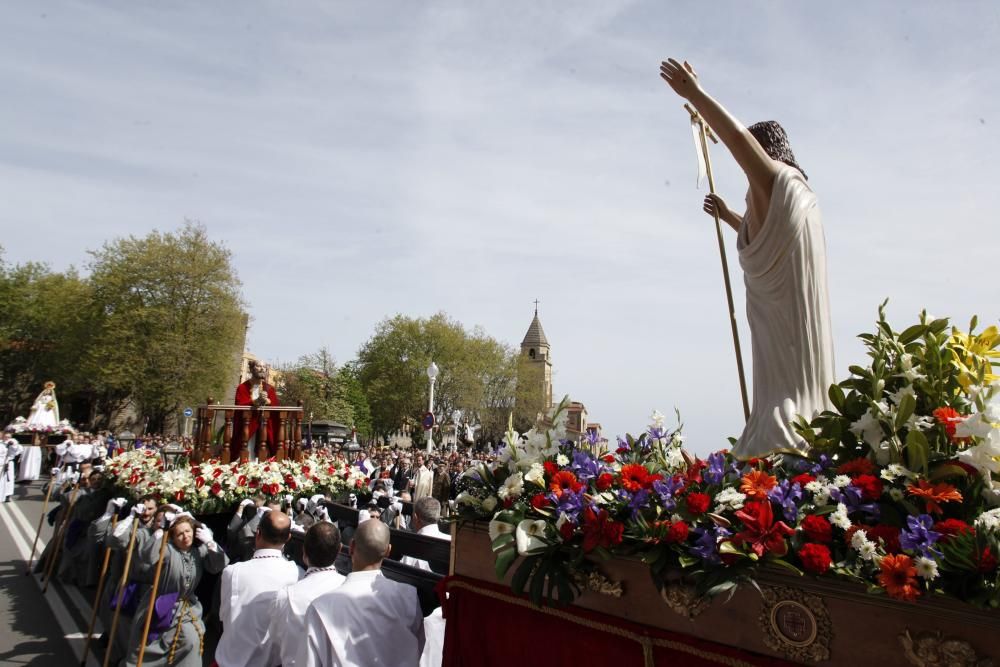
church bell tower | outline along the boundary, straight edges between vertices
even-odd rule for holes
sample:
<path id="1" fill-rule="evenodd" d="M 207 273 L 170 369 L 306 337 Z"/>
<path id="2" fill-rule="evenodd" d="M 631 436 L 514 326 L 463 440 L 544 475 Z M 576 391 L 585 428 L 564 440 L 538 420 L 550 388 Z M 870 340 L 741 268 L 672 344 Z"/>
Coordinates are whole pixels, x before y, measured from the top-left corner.
<path id="1" fill-rule="evenodd" d="M 538 302 L 536 299 L 534 317 L 521 343 L 521 358 L 519 378 L 519 396 L 536 411 L 544 413 L 553 406 L 552 371 L 552 364 L 550 356 L 550 347 L 538 316 Z M 529 408 L 527 404 L 523 408 Z"/>

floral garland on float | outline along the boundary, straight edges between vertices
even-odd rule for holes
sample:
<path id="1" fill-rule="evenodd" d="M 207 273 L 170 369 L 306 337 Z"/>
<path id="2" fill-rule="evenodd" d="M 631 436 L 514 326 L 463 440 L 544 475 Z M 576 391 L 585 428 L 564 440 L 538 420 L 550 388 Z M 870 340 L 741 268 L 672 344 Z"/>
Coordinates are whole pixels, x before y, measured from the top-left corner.
<path id="1" fill-rule="evenodd" d="M 106 462 L 105 472 L 110 484 L 121 494 L 134 499 L 147 494 L 154 494 L 163 502 L 174 503 L 195 514 L 211 514 L 229 511 L 246 497 L 262 496 L 268 500 L 279 500 L 290 494 L 295 498 L 323 494 L 337 498 L 358 489 L 367 488 L 368 478 L 358 469 L 327 455 L 315 454 L 306 457 L 300 462 L 286 459 L 224 464 L 215 458 L 189 467 L 165 468 L 159 450 L 139 449 L 119 454 Z"/>
<path id="2" fill-rule="evenodd" d="M 76 431 L 66 418 L 54 426 L 37 427 L 29 425 L 25 417 L 19 416 L 12 422 L 5 427 L 4 431 L 10 433 L 16 434 L 29 433 L 36 433 L 71 436 L 75 435 Z"/>
<path id="3" fill-rule="evenodd" d="M 478 464 L 461 475 L 460 520 L 488 520 L 497 577 L 502 580 L 515 565 L 510 583 L 515 592 L 528 593 L 533 601 L 567 603 L 601 577 L 595 562 L 615 555 L 642 559 L 659 585 L 679 575 L 706 597 L 734 591 L 766 566 L 782 568 L 800 576 L 832 576 L 864 584 L 869 592 L 911 602 L 942 593 L 988 609 L 1000 606 L 1000 385 L 992 370 L 999 356 L 1000 334 L 995 326 L 975 334 L 975 319 L 967 332 L 949 328 L 948 321 L 921 315 L 919 322 L 897 334 L 885 320 L 883 303 L 875 333 L 861 335 L 872 361 L 867 367 L 851 366 L 851 377 L 829 389 L 833 410 L 795 426 L 812 447 L 809 457 L 779 455 L 739 462 L 724 449 L 701 459 L 685 452 L 680 427 L 669 430 L 658 412 L 644 434 L 619 439 L 615 451 L 605 451 L 592 439 L 577 444 L 566 438 L 567 398 L 555 408 L 548 426 L 520 435 L 510 429 L 498 460 L 490 465 Z"/>

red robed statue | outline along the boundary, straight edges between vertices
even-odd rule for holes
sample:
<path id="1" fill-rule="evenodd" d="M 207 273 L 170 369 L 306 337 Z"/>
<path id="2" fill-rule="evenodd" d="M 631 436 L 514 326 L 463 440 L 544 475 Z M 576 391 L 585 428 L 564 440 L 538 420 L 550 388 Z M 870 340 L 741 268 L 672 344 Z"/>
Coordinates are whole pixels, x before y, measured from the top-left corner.
<path id="1" fill-rule="evenodd" d="M 278 405 L 278 399 L 274 386 L 265 381 L 267 370 L 265 364 L 250 359 L 248 366 L 251 378 L 236 387 L 235 405 L 261 407 Z M 257 443 L 257 434 L 261 419 L 261 413 L 258 409 L 248 412 L 236 411 L 233 418 L 233 434 L 230 447 L 232 461 L 238 461 L 243 444 L 243 420 L 249 418 L 249 434 L 248 449 L 250 457 L 254 459 L 254 447 Z M 269 456 L 275 456 L 278 448 L 279 424 L 276 413 L 273 417 L 269 416 L 267 427 L 267 444 Z"/>

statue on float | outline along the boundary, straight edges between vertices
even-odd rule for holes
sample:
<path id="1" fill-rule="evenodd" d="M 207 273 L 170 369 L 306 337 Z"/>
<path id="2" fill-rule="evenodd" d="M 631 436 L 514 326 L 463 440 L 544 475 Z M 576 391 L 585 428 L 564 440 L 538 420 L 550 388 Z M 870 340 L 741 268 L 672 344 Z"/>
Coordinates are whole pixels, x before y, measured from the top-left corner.
<path id="1" fill-rule="evenodd" d="M 56 430 L 60 421 L 58 404 L 55 393 L 56 383 L 49 381 L 44 384 L 43 388 L 34 401 L 26 425 L 26 429 L 32 431 L 46 432 Z"/>
<path id="2" fill-rule="evenodd" d="M 745 127 L 704 90 L 692 66 L 672 59 L 661 64 L 661 76 L 679 96 L 689 101 L 734 157 L 749 181 L 746 212 L 741 216 L 731 211 L 722 199 L 713 193 L 704 200 L 704 211 L 729 224 L 738 234 L 737 244 L 746 287 L 746 305 L 751 334 L 753 369 L 753 406 L 744 430 L 732 453 L 742 460 L 778 452 L 802 454 L 809 448 L 790 424 L 799 414 L 810 420 L 829 407 L 828 389 L 835 382 L 833 342 L 827 283 L 825 240 L 818 201 L 791 149 L 784 129 L 773 120 Z"/>
<path id="3" fill-rule="evenodd" d="M 239 406 L 266 407 L 279 405 L 275 387 L 266 381 L 268 369 L 266 365 L 256 360 L 250 360 L 247 365 L 251 377 L 236 387 L 235 404 Z M 243 444 L 244 423 L 248 423 L 248 438 L 246 445 L 251 460 L 257 456 L 258 434 L 261 421 L 261 410 L 254 409 L 250 411 L 236 411 L 233 420 L 233 434 L 230 447 L 231 461 L 238 461 Z M 267 425 L 267 444 L 269 457 L 277 453 L 279 424 L 277 419 L 269 419 Z"/>

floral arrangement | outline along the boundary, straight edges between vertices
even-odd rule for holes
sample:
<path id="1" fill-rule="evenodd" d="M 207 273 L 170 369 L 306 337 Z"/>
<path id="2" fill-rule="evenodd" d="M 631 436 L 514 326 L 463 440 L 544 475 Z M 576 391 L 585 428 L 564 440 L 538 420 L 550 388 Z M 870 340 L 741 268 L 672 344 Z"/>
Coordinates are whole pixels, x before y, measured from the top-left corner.
<path id="1" fill-rule="evenodd" d="M 290 495 L 297 497 L 328 494 L 335 499 L 356 489 L 367 488 L 368 479 L 359 469 L 321 454 L 308 455 L 301 463 L 290 460 L 223 464 L 215 459 L 190 466 L 166 470 L 159 451 L 150 449 L 140 449 L 118 454 L 107 461 L 105 471 L 111 484 L 119 493 L 135 498 L 152 493 L 163 501 L 176 504 L 193 513 L 207 514 L 227 511 L 245 498 L 261 495 L 268 499 L 278 499 Z"/>
<path id="2" fill-rule="evenodd" d="M 867 367 L 851 367 L 851 377 L 829 390 L 834 409 L 796 427 L 812 447 L 808 457 L 780 455 L 740 462 L 724 449 L 701 459 L 685 452 L 680 427 L 669 430 L 658 412 L 642 435 L 619 439 L 615 451 L 606 451 L 593 439 L 577 443 L 565 437 L 567 398 L 555 408 L 549 424 L 520 436 L 510 428 L 498 461 L 465 471 L 458 501 L 462 519 L 488 520 L 498 579 L 518 563 L 511 577 L 512 588 L 536 601 L 571 602 L 599 559 L 617 555 L 642 558 L 659 584 L 679 575 L 707 596 L 730 592 L 764 566 L 782 567 L 799 575 L 837 576 L 866 585 L 869 591 L 909 602 L 933 594 L 947 594 L 989 609 L 1000 605 L 1000 385 L 991 370 L 1000 340 L 996 326 L 977 334 L 948 329 L 948 321 L 921 316 L 919 323 L 898 333 L 890 329 L 880 308 L 877 332 L 863 335 L 872 363 Z"/>

